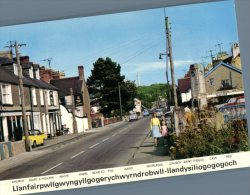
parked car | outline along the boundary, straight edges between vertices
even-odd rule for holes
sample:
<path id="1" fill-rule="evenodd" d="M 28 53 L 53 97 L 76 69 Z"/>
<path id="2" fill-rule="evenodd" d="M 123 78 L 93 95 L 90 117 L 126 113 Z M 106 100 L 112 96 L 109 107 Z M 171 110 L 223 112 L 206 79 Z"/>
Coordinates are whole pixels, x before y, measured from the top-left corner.
<path id="1" fill-rule="evenodd" d="M 161 109 L 156 109 L 155 112 L 156 112 L 156 116 L 157 118 L 161 118 L 163 115 L 163 110 Z"/>
<path id="2" fill-rule="evenodd" d="M 219 109 L 219 113 L 220 111 L 223 115 L 226 122 L 230 120 L 241 119 L 245 119 L 246 117 L 245 99 L 244 96 L 239 96 L 241 97 L 234 98 L 234 101 L 230 101 L 232 102 L 226 104 Z"/>
<path id="3" fill-rule="evenodd" d="M 134 112 L 132 113 L 130 113 L 129 117 L 129 121 L 139 120 L 138 119 L 138 115 Z"/>
<path id="4" fill-rule="evenodd" d="M 143 116 L 145 117 L 150 115 L 148 110 L 145 109 L 143 112 Z"/>
<path id="5" fill-rule="evenodd" d="M 228 99 L 225 103 L 216 105 L 215 106 L 218 110 L 222 107 L 229 104 L 234 104 L 238 102 L 239 104 L 239 101 L 245 102 L 245 100 L 244 96 L 241 96 L 237 97 L 233 97 Z"/>
<path id="6" fill-rule="evenodd" d="M 43 133 L 39 130 L 35 129 L 36 130 L 30 130 L 28 131 L 29 135 L 29 139 L 31 144 L 34 148 L 38 146 L 39 145 L 44 145 L 44 141 L 47 139 L 47 135 Z M 23 140 L 25 140 L 25 136 L 23 136 Z"/>

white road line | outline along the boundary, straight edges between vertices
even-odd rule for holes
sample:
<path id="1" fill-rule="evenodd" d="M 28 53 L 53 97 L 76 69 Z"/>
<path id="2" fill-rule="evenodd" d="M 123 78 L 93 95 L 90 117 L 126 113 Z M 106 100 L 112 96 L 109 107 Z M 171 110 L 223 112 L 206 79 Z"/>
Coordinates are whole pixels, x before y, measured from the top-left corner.
<path id="1" fill-rule="evenodd" d="M 112 137 L 117 135 L 118 134 L 113 134 Z"/>
<path id="2" fill-rule="evenodd" d="M 106 141 L 111 138 L 109 137 L 101 141 L 104 142 Z"/>
<path id="3" fill-rule="evenodd" d="M 64 163 L 62 162 L 49 169 L 41 173 L 41 175 L 45 174 L 46 173 L 59 166 Z"/>
<path id="4" fill-rule="evenodd" d="M 91 149 L 100 144 L 101 143 L 97 143 L 89 147 Z"/>
<path id="5" fill-rule="evenodd" d="M 69 158 L 72 159 L 76 157 L 85 152 L 86 151 L 82 151 L 80 152 L 75 155 Z"/>

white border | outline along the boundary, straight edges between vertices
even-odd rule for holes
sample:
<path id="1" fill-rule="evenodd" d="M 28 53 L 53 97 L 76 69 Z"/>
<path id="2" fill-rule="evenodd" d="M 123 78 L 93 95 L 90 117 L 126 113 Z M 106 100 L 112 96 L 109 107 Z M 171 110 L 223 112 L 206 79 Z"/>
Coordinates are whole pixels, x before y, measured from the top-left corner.
<path id="1" fill-rule="evenodd" d="M 112 184 L 138 181 L 185 175 L 218 171 L 249 167 L 250 163 L 250 151 L 246 152 L 242 152 L 211 156 L 204 157 L 192 158 L 181 160 L 168 161 L 145 164 L 135 165 L 113 168 L 77 172 L 43 176 L 0 181 L 0 194 L 27 194 L 41 192 L 53 191 L 95 186 Z"/>

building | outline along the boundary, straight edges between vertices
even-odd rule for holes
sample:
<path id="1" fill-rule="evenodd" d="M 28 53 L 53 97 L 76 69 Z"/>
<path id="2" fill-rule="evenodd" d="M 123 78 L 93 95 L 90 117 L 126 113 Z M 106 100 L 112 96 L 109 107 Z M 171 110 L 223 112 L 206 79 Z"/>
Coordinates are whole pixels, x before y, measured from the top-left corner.
<path id="1" fill-rule="evenodd" d="M 217 95 L 228 92 L 233 92 L 242 91 L 244 90 L 242 76 L 242 70 L 241 70 L 230 64 L 225 63 L 222 61 L 209 71 L 205 74 L 206 91 L 208 96 Z"/>
<path id="2" fill-rule="evenodd" d="M 191 85 L 191 81 L 190 77 L 185 77 L 187 78 L 178 79 L 178 87 L 180 94 L 181 92 L 181 97 L 182 103 L 185 103 L 190 102 L 191 98 L 192 100 Z"/>
<path id="3" fill-rule="evenodd" d="M 74 77 L 68 77 L 60 79 L 56 79 L 50 80 L 50 83 L 59 89 L 59 96 L 61 107 L 62 105 L 61 110 L 63 109 L 62 116 L 63 119 L 64 117 L 68 118 L 67 114 L 72 112 L 72 101 L 71 90 L 72 88 L 74 99 L 74 103 L 76 108 L 75 113 L 78 122 L 77 127 L 78 125 L 78 132 L 82 132 L 83 131 L 91 128 L 91 114 L 90 99 L 88 89 L 85 81 L 84 72 L 84 67 L 82 66 L 78 66 L 78 76 Z M 71 130 L 72 128 L 72 122 L 68 122 L 70 123 L 66 124 Z M 84 118 L 87 120 L 87 123 L 83 122 Z M 79 125 L 79 123 L 81 124 L 83 125 Z"/>
<path id="4" fill-rule="evenodd" d="M 31 63 L 26 55 L 25 57 L 21 57 L 21 62 L 22 66 L 25 101 L 25 108 L 27 119 L 27 125 L 28 129 L 39 129 L 46 134 L 53 136 L 60 130 L 61 126 L 57 88 L 39 79 L 39 65 Z M 22 139 L 23 131 L 22 113 L 20 93 L 18 78 L 18 73 L 17 64 L 15 63 L 15 59 L 11 59 L 6 57 L 0 57 L 0 100 L 0 141 L 17 141 Z"/>

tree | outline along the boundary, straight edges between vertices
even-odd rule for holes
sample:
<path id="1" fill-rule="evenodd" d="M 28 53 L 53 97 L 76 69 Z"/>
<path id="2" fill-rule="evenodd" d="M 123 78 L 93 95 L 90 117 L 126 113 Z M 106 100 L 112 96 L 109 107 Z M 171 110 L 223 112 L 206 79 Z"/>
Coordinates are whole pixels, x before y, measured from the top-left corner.
<path id="1" fill-rule="evenodd" d="M 92 100 L 91 105 L 99 105 L 101 108 L 101 112 L 105 115 L 110 115 L 114 111 L 119 109 L 119 98 L 118 83 L 121 87 L 121 93 L 123 109 L 126 111 L 130 101 L 133 95 L 136 94 L 136 87 L 133 87 L 133 82 L 129 81 L 125 81 L 125 76 L 121 74 L 121 66 L 115 62 L 114 62 L 109 58 L 104 59 L 100 58 L 93 64 L 93 68 L 91 71 L 91 76 L 87 79 L 87 83 L 90 95 Z"/>

